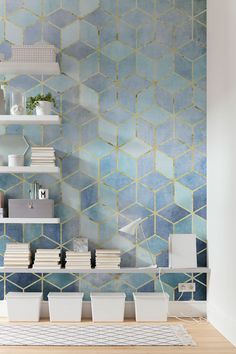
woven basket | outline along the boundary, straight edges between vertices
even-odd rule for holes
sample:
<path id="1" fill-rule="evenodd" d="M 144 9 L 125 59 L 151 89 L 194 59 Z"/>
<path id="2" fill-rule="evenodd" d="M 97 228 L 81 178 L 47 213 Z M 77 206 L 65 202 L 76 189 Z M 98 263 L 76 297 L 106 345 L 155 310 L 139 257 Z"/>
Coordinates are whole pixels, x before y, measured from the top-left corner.
<path id="1" fill-rule="evenodd" d="M 12 54 L 11 61 L 14 62 L 35 63 L 43 63 L 56 62 L 56 48 L 52 45 L 48 45 L 42 44 L 44 45 L 18 45 L 12 46 Z"/>

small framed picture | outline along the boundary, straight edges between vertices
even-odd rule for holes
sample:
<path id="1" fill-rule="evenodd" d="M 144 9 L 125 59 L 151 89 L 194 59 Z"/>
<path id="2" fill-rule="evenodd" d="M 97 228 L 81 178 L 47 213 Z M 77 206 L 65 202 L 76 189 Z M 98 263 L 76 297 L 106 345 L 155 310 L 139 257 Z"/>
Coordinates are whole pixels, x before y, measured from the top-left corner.
<path id="1" fill-rule="evenodd" d="M 76 252 L 88 252 L 88 239 L 83 237 L 74 237 L 73 240 L 73 250 Z"/>

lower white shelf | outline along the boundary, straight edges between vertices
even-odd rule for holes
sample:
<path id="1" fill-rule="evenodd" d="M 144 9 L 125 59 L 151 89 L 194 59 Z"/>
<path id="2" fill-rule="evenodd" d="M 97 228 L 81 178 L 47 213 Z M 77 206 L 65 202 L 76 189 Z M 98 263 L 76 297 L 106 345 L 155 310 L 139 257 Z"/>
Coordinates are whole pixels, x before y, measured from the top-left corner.
<path id="1" fill-rule="evenodd" d="M 143 267 L 145 268 L 133 268 L 107 269 L 68 269 L 64 268 L 58 269 L 41 269 L 27 268 L 29 269 L 14 267 L 0 267 L 0 273 L 62 273 L 60 274 L 69 273 L 92 274 L 98 274 L 111 273 L 115 274 L 136 273 L 140 273 L 152 274 L 159 273 L 159 268 Z M 179 269 L 167 268 L 160 268 L 161 274 L 168 273 L 209 273 L 211 269 L 207 268 L 201 268 L 183 268 Z"/>
<path id="2" fill-rule="evenodd" d="M 0 224 L 59 224 L 60 222 L 60 218 L 0 218 Z"/>
<path id="3" fill-rule="evenodd" d="M 0 115 L 0 124 L 9 125 L 21 124 L 22 125 L 51 125 L 58 124 L 60 123 L 60 119 L 58 115 L 45 115 L 41 116 L 33 115 Z"/>
<path id="4" fill-rule="evenodd" d="M 0 74 L 39 74 L 52 75 L 56 75 L 60 74 L 60 70 L 59 65 L 57 62 L 42 63 L 36 63 L 12 62 L 8 61 L 10 62 L 1 62 L 0 65 Z"/>
<path id="5" fill-rule="evenodd" d="M 4 166 L 0 166 L 0 174 L 3 173 L 13 174 L 22 173 L 32 173 L 30 174 L 39 173 L 41 174 L 46 173 L 59 174 L 60 172 L 60 171 L 59 167 L 55 166 L 22 166 L 12 167 Z"/>

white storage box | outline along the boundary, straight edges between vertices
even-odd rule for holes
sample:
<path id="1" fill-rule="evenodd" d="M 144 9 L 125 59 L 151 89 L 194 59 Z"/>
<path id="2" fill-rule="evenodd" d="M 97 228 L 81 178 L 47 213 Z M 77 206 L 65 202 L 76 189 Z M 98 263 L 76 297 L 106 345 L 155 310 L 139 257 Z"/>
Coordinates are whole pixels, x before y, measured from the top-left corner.
<path id="1" fill-rule="evenodd" d="M 40 310 L 42 297 L 42 293 L 38 292 L 19 293 L 17 292 L 9 292 L 6 296 L 7 305 L 8 313 L 8 317 L 9 321 L 27 321 L 34 322 L 39 321 L 40 315 Z"/>
<path id="2" fill-rule="evenodd" d="M 92 314 L 93 322 L 121 322 L 124 320 L 125 298 L 125 293 L 90 293 L 91 298 Z"/>
<path id="3" fill-rule="evenodd" d="M 63 322 L 69 321 L 70 322 L 81 322 L 82 305 L 83 293 L 77 292 L 60 293 L 58 292 L 51 292 L 48 294 L 50 321 L 54 322 L 58 321 Z"/>
<path id="4" fill-rule="evenodd" d="M 167 293 L 133 293 L 135 304 L 135 313 L 136 321 L 140 322 L 144 322 L 167 321 L 169 296 Z"/>

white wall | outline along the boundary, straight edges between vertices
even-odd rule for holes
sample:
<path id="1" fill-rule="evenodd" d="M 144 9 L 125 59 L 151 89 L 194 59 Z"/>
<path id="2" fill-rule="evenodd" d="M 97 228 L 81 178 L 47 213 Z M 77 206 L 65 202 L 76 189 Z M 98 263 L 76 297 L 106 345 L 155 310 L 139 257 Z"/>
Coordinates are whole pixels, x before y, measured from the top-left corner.
<path id="1" fill-rule="evenodd" d="M 236 0 L 208 0 L 208 239 L 209 265 L 211 269 L 208 302 L 208 318 L 213 325 L 228 339 L 236 346 Z"/>

